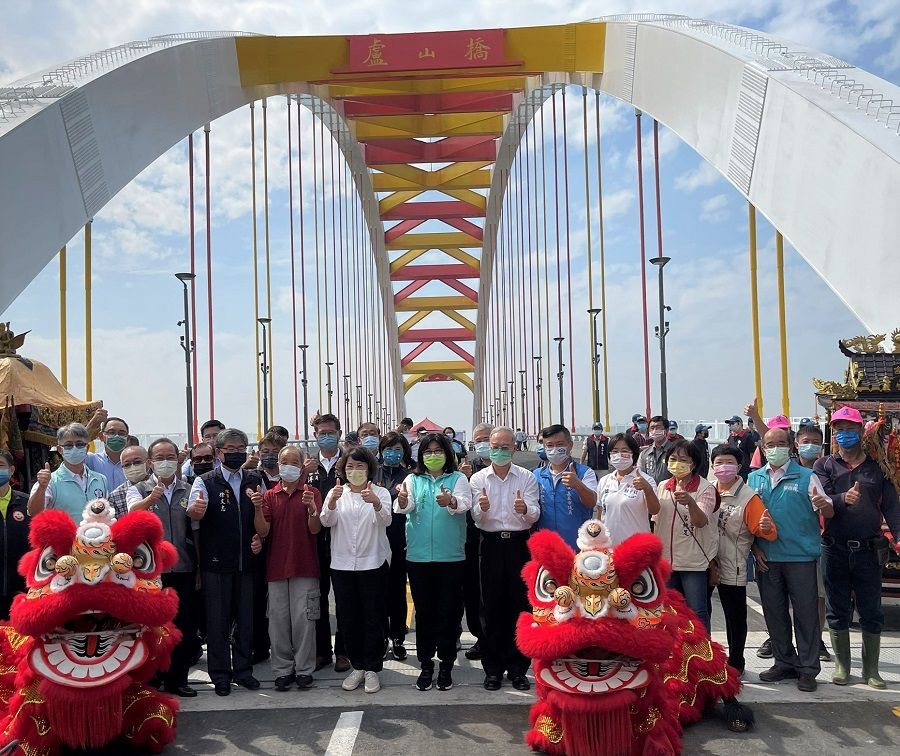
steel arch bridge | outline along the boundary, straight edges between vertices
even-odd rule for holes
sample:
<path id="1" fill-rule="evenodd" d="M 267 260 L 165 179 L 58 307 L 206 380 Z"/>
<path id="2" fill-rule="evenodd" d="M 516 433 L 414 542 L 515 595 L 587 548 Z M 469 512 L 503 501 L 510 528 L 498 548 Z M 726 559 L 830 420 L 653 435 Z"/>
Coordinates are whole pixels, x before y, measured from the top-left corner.
<path id="1" fill-rule="evenodd" d="M 419 381 L 458 380 L 473 390 L 475 419 L 485 415 L 484 360 L 497 234 L 509 172 L 521 136 L 539 104 L 560 86 L 576 83 L 616 97 L 664 124 L 720 172 L 792 244 L 864 324 L 876 332 L 900 322 L 895 286 L 900 212 L 900 89 L 837 58 L 747 29 L 681 16 L 635 15 L 556 26 L 408 34 L 302 37 L 212 33 L 161 36 L 89 55 L 0 88 L 0 311 L 4 310 L 70 238 L 143 169 L 188 134 L 242 106 L 273 95 L 296 95 L 331 131 L 350 165 L 371 239 L 392 363 L 390 383 L 397 417 L 404 415 L 404 393 Z M 459 359 L 428 361 L 426 351 L 435 343 L 448 347 Z M 433 328 L 416 327 L 435 310 L 444 313 L 453 326 Z M 445 257 L 440 265 L 414 264 L 424 253 L 437 250 Z M 440 282 L 445 296 L 415 296 L 428 282 Z M 437 223 L 443 231 L 422 231 L 419 226 Z"/>

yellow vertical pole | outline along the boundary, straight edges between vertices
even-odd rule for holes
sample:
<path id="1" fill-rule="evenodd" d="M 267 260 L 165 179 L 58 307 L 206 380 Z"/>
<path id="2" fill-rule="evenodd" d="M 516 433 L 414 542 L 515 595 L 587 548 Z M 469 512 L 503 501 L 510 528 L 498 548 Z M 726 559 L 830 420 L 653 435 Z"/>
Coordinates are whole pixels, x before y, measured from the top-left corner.
<path id="1" fill-rule="evenodd" d="M 256 187 L 256 155 L 255 132 L 255 103 L 251 101 L 250 106 L 251 171 L 252 225 L 253 238 L 252 243 L 254 293 L 254 319 L 255 344 L 254 367 L 256 379 L 257 417 L 257 438 L 262 439 L 262 425 L 263 427 L 261 392 L 260 361 L 259 310 L 258 249 Z"/>
<path id="2" fill-rule="evenodd" d="M 593 255 L 589 165 L 588 140 L 587 87 L 583 85 L 583 123 L 585 190 L 587 261 L 588 285 L 588 300 L 589 310 L 593 310 L 594 306 L 593 295 L 593 278 L 592 259 Z M 597 359 L 596 334 L 594 328 L 596 321 L 593 313 L 588 312 L 588 330 L 591 340 L 590 350 L 591 360 L 591 383 L 592 423 L 598 422 L 599 417 L 599 403 L 597 399 Z"/>
<path id="3" fill-rule="evenodd" d="M 269 198 L 268 173 L 267 101 L 264 97 L 262 101 L 263 147 L 264 214 L 265 256 L 266 290 L 267 306 L 266 317 L 270 319 L 267 330 L 267 366 L 268 372 L 264 379 L 268 381 L 268 416 L 265 420 L 264 426 L 267 428 L 274 424 L 274 382 L 272 335 L 273 329 L 272 314 L 270 248 Z"/>
<path id="4" fill-rule="evenodd" d="M 67 332 L 67 250 L 65 245 L 60 249 L 59 258 L 59 306 L 60 328 L 60 376 L 63 387 L 68 388 Z"/>
<path id="5" fill-rule="evenodd" d="M 92 244 L 91 233 L 92 221 L 88 221 L 84 227 L 84 275 L 85 297 L 85 400 L 93 401 L 92 390 L 92 270 L 91 266 Z"/>
<path id="6" fill-rule="evenodd" d="M 595 91 L 595 114 L 597 153 L 598 196 L 599 232 L 600 271 L 601 301 L 601 334 L 603 354 L 603 378 L 604 388 L 605 428 L 608 432 L 610 428 L 609 395 L 609 386 L 607 338 L 607 313 L 605 275 L 605 243 L 603 202 L 601 132 L 600 110 L 601 100 L 600 91 Z"/>
<path id="7" fill-rule="evenodd" d="M 762 388 L 758 304 L 757 261 L 756 208 L 748 202 L 749 244 L 749 254 L 750 278 L 752 333 L 753 345 L 755 388 L 756 397 L 759 414 L 763 415 L 763 397 Z"/>
<path id="8" fill-rule="evenodd" d="M 782 413 L 789 418 L 790 412 L 788 366 L 788 353 L 786 327 L 786 311 L 784 277 L 784 242 L 783 235 L 776 230 L 776 260 L 779 318 L 782 400 Z"/>

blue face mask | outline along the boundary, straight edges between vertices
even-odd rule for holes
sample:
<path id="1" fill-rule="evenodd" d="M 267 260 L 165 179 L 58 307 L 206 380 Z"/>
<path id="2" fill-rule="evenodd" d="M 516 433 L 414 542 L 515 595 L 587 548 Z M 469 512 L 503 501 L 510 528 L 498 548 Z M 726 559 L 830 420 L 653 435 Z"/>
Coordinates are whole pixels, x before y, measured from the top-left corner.
<path id="1" fill-rule="evenodd" d="M 839 447 L 849 449 L 859 445 L 861 436 L 858 431 L 843 430 L 835 433 L 835 439 Z"/>
<path id="2" fill-rule="evenodd" d="M 479 442 L 475 444 L 475 451 L 481 458 L 485 459 L 489 458 L 491 449 L 489 442 L 485 441 L 486 442 Z"/>
<path id="3" fill-rule="evenodd" d="M 62 456 L 65 461 L 71 465 L 78 465 L 84 462 L 88 453 L 87 447 L 76 447 L 69 448 L 62 448 Z"/>
<path id="4" fill-rule="evenodd" d="M 809 443 L 807 444 L 801 444 L 798 448 L 799 454 L 803 459 L 808 461 L 817 459 L 821 453 L 822 449 L 822 445 Z"/>
<path id="5" fill-rule="evenodd" d="M 399 465 L 403 458 L 403 451 L 396 449 L 385 449 L 383 453 L 383 461 L 386 466 L 395 466 Z"/>
<path id="6" fill-rule="evenodd" d="M 336 449 L 338 445 L 338 436 L 334 434 L 325 434 L 317 436 L 317 443 L 320 449 L 324 451 L 332 451 Z"/>
<path id="7" fill-rule="evenodd" d="M 544 446 L 539 444 L 536 448 L 536 453 L 539 458 L 544 461 L 548 461 Z"/>
<path id="8" fill-rule="evenodd" d="M 4 487 L 8 482 L 10 478 L 10 471 L 8 468 L 0 469 L 0 488 Z"/>
<path id="9" fill-rule="evenodd" d="M 642 433 L 646 432 L 648 428 L 648 424 L 645 422 L 639 422 L 637 425 L 638 430 Z"/>
<path id="10" fill-rule="evenodd" d="M 377 452 L 380 442 L 378 436 L 367 436 L 362 439 L 362 446 L 367 449 L 373 452 Z"/>

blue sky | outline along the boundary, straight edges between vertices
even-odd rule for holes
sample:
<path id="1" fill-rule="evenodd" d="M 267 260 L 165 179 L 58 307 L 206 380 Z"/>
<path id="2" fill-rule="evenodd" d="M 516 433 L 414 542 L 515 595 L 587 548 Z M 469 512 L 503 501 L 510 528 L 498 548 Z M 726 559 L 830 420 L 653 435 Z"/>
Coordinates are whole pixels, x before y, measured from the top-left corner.
<path id="1" fill-rule="evenodd" d="M 146 0 L 124 4 L 110 2 L 20 3 L 5 10 L 0 36 L 0 81 L 6 81 L 81 54 L 156 34 L 203 29 L 239 29 L 270 33 L 329 34 L 477 28 L 577 21 L 607 13 L 638 11 L 676 12 L 754 27 L 840 56 L 892 82 L 900 79 L 900 18 L 895 0 L 865 2 L 706 0 L 699 2 L 657 2 L 652 8 L 629 2 L 480 1 L 453 5 L 431 1 L 327 4 L 224 0 L 186 4 Z M 141 433 L 179 432 L 183 425 L 183 357 L 178 343 L 182 288 L 171 274 L 188 266 L 186 142 L 164 154 L 100 213 L 94 224 L 94 395 Z M 665 270 L 671 329 L 667 343 L 670 415 L 686 420 L 722 418 L 740 410 L 753 395 L 745 204 L 735 190 L 665 129 L 660 133 L 664 252 L 674 259 Z M 249 114 L 246 108 L 212 124 L 212 205 L 216 320 L 217 414 L 226 422 L 252 431 L 256 426 L 251 246 Z M 633 111 L 604 97 L 602 106 L 609 332 L 610 409 L 614 423 L 643 408 L 640 287 Z M 811 377 L 839 378 L 845 366 L 835 340 L 863 332 L 862 326 L 793 249 L 786 252 L 792 415 L 814 412 Z M 276 421 L 294 429 L 291 361 L 286 119 L 284 97 L 269 100 L 271 216 Z M 571 90 L 569 167 L 575 325 L 576 419 L 580 425 L 590 422 L 590 368 L 587 323 L 580 91 Z M 53 261 L 1 316 L 19 330 L 32 330 L 26 352 L 59 370 L 57 266 Z M 763 222 L 760 227 L 760 287 L 765 415 L 777 412 L 780 397 L 773 233 Z M 417 385 L 407 397 L 408 413 L 465 429 L 471 425 L 471 394 L 458 383 Z M 69 244 L 69 389 L 84 394 L 83 281 L 79 265 L 80 235 Z M 651 172 L 645 174 L 648 258 L 656 250 Z M 655 268 L 647 271 L 651 325 L 656 307 Z M 652 162 L 649 119 L 645 119 L 645 159 Z M 200 384 L 200 419 L 208 413 L 206 391 Z M 197 216 L 203 212 L 203 181 L 197 181 Z M 651 364 L 654 403 L 657 396 L 657 365 Z M 205 340 L 200 343 L 200 373 L 205 374 Z M 313 408 L 319 392 L 311 369 Z M 313 204 L 307 181 L 306 210 Z M 651 334 L 651 358 L 658 354 Z M 198 252 L 206 243 L 197 233 Z"/>

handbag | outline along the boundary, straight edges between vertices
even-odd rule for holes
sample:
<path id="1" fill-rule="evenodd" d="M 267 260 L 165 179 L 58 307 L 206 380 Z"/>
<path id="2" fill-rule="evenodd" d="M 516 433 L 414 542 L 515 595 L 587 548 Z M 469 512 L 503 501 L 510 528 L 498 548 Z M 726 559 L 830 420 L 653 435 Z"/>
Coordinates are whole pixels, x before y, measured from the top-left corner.
<path id="1" fill-rule="evenodd" d="M 717 559 L 713 558 L 709 563 L 709 566 L 707 571 L 708 579 L 708 585 L 711 587 L 719 586 L 721 575 L 720 567 Z"/>

